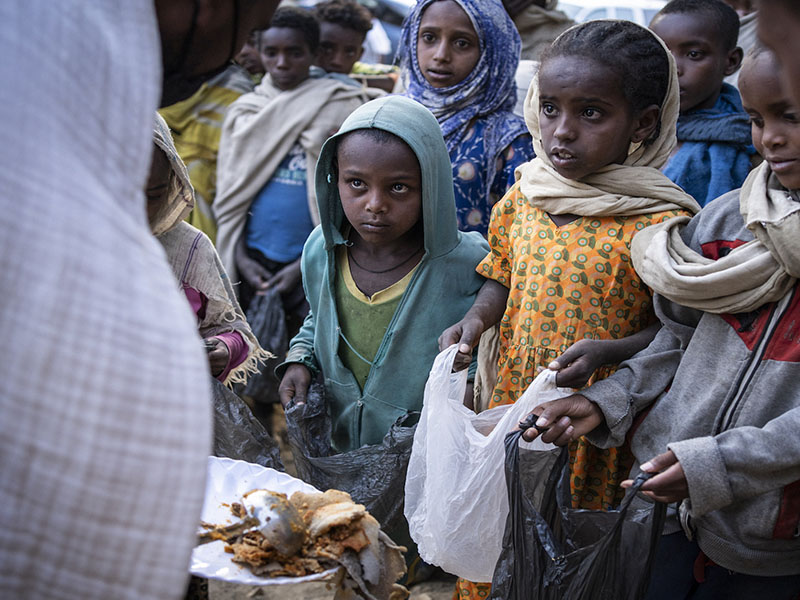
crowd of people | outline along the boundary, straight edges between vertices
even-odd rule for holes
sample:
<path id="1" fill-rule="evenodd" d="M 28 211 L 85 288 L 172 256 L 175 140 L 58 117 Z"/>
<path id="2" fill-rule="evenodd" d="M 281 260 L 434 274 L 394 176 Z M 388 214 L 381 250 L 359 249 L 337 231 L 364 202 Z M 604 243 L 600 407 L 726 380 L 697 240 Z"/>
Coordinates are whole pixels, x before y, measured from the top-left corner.
<path id="1" fill-rule="evenodd" d="M 2 119 L 2 325 L 12 342 L 0 372 L 0 595 L 17 598 L 180 598 L 186 594 L 188 563 L 203 499 L 206 458 L 211 450 L 210 376 L 235 389 L 263 369 L 270 352 L 278 352 L 278 393 L 255 401 L 288 407 L 304 403 L 314 380 L 321 382 L 332 422 L 331 445 L 340 454 L 381 443 L 394 422 L 422 408 L 426 378 L 438 352 L 458 344 L 455 370 L 469 369 L 465 406 L 477 412 L 515 402 L 544 368 L 576 393 L 542 405 L 523 437 L 568 446 L 572 505 L 587 510 L 613 510 L 640 471 L 651 473 L 639 501 L 668 503 L 668 517 L 654 559 L 647 599 L 800 598 L 800 444 L 792 441 L 800 423 L 800 298 L 800 5 L 790 0 L 670 0 L 646 27 L 618 19 L 573 24 L 553 0 L 419 0 L 404 21 L 394 66 L 360 62 L 374 16 L 355 0 L 325 0 L 311 10 L 268 0 L 113 0 L 97 6 L 29 0 L 2 5 Z M 263 348 L 247 321 L 260 295 L 278 293 L 291 340 L 287 348 Z M 389 533 L 408 547 L 409 585 L 429 574 L 406 530 Z M 489 598 L 491 584 L 458 579 L 454 599 Z M 530 78 L 520 115 L 517 88 Z"/>

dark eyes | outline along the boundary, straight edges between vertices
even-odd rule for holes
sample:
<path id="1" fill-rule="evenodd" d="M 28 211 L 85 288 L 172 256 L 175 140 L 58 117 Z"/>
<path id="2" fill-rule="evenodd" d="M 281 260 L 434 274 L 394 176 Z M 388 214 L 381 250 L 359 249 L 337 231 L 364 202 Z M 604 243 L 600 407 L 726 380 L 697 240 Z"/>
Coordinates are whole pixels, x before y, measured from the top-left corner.
<path id="1" fill-rule="evenodd" d="M 541 109 L 542 113 L 546 116 L 551 116 L 555 115 L 556 111 L 556 109 L 554 105 L 547 103 L 543 103 Z"/>
<path id="2" fill-rule="evenodd" d="M 687 53 L 688 57 L 693 60 L 697 60 L 703 57 L 704 53 L 698 50 L 692 50 Z"/>

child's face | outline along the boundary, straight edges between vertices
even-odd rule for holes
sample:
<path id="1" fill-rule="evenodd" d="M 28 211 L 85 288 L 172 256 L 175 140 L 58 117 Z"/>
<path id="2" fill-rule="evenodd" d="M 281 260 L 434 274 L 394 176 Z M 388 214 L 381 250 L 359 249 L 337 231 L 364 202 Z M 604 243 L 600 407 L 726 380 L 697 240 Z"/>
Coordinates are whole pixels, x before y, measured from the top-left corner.
<path id="1" fill-rule="evenodd" d="M 166 200 L 169 190 L 172 171 L 167 156 L 159 147 L 154 145 L 150 172 L 146 188 L 147 208 L 147 214 L 149 223 L 153 226 L 153 221 Z"/>
<path id="2" fill-rule="evenodd" d="M 791 94 L 796 105 L 800 105 L 800 10 L 787 8 L 788 0 L 771 0 L 758 3 L 758 30 L 761 41 L 767 46 L 773 50 L 780 63 L 783 81 L 787 91 Z"/>
<path id="3" fill-rule="evenodd" d="M 360 58 L 363 52 L 364 34 L 352 29 L 344 27 L 338 24 L 327 22 L 320 22 L 320 49 L 317 65 L 328 72 L 348 74 L 352 71 L 353 66 Z"/>
<path id="4" fill-rule="evenodd" d="M 426 7 L 421 19 L 417 43 L 417 55 L 420 70 L 427 81 L 435 88 L 444 88 L 453 86 L 464 80 L 471 72 L 480 59 L 480 46 L 478 36 L 466 12 L 454 0 L 439 0 Z"/>
<path id="5" fill-rule="evenodd" d="M 720 94 L 724 78 L 737 70 L 741 62 L 743 52 L 737 48 L 729 52 L 724 48 L 723 43 L 709 16 L 701 13 L 697 14 L 672 13 L 659 15 L 651 22 L 650 29 L 665 42 L 675 59 L 680 84 L 680 113 L 684 115 L 688 111 L 713 108 Z"/>
<path id="6" fill-rule="evenodd" d="M 337 151 L 338 173 L 337 185 L 343 209 L 347 219 L 357 233 L 365 242 L 376 247 L 392 246 L 415 235 L 414 230 L 421 217 L 421 173 L 418 161 L 411 148 L 399 139 L 385 142 L 355 132 L 346 136 L 340 143 Z"/>
<path id="7" fill-rule="evenodd" d="M 262 74 L 265 72 L 258 46 L 259 42 L 260 32 L 253 30 L 249 35 L 244 45 L 235 58 L 235 62 L 244 68 L 252 75 Z"/>
<path id="8" fill-rule="evenodd" d="M 776 59 L 766 51 L 753 59 L 749 57 L 738 80 L 744 106 L 751 119 L 753 143 L 760 155 L 765 159 L 784 187 L 795 190 L 800 188 L 800 110 L 786 92 L 781 82 L 779 68 Z"/>
<path id="9" fill-rule="evenodd" d="M 583 57 L 557 56 L 547 60 L 542 64 L 539 75 L 540 129 L 544 150 L 558 173 L 567 179 L 578 180 L 612 163 L 622 163 L 627 157 L 630 143 L 647 139 L 657 124 L 659 109 L 655 105 L 636 115 L 625 97 L 618 76 L 603 64 Z"/>
<path id="10" fill-rule="evenodd" d="M 265 68 L 278 88 L 282 90 L 292 90 L 308 78 L 310 68 L 316 57 L 311 51 L 301 31 L 297 29 L 282 27 L 278 28 L 272 27 L 262 33 L 261 44 L 261 57 Z"/>

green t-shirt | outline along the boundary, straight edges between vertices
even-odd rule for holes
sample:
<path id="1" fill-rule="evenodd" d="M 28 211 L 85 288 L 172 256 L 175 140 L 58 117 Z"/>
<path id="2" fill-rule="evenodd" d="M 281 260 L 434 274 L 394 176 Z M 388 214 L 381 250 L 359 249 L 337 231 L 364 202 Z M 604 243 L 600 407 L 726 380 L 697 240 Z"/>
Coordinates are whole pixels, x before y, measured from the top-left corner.
<path id="1" fill-rule="evenodd" d="M 345 367 L 352 372 L 360 387 L 363 390 L 371 368 L 371 363 L 378 350 L 401 299 L 417 267 L 394 284 L 370 297 L 366 295 L 356 286 L 350 271 L 346 248 L 342 247 L 337 250 L 337 271 L 335 285 L 335 297 L 341 333 L 338 355 Z"/>

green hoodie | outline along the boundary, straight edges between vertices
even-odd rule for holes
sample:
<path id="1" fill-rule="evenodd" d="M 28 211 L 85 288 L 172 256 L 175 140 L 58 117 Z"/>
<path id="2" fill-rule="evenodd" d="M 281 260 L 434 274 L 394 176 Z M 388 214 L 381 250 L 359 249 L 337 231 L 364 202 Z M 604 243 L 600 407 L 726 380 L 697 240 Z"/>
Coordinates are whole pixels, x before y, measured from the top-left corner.
<path id="1" fill-rule="evenodd" d="M 368 103 L 355 110 L 323 147 L 316 169 L 316 191 L 321 223 L 307 239 L 302 256 L 303 285 L 311 310 L 297 336 L 292 340 L 286 363 L 302 363 L 314 370 L 321 370 L 333 422 L 333 446 L 341 452 L 380 442 L 393 423 L 408 412 L 421 410 L 425 383 L 438 349 L 438 336 L 442 331 L 462 318 L 471 306 L 484 280 L 474 269 L 489 251 L 488 243 L 478 234 L 458 232 L 450 159 L 438 123 L 431 113 L 419 103 L 401 96 L 389 96 Z M 383 129 L 403 139 L 418 157 L 422 176 L 422 208 L 425 252 L 401 299 L 375 357 L 363 392 L 352 373 L 339 360 L 340 329 L 335 297 L 336 266 L 335 249 L 347 241 L 341 232 L 348 226 L 339 198 L 334 161 L 339 137 L 348 132 L 368 128 Z"/>

